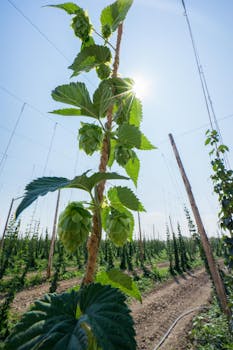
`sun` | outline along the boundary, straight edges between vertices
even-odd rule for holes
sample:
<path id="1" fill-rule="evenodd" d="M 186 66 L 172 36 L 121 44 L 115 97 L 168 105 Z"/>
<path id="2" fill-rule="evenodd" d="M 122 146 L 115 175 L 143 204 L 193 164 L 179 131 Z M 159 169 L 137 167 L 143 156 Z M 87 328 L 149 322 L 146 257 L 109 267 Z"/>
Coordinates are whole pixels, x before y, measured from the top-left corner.
<path id="1" fill-rule="evenodd" d="M 137 76 L 133 78 L 134 82 L 133 88 L 133 92 L 134 92 L 137 98 L 142 99 L 147 96 L 149 91 L 148 86 L 148 82 L 144 78 L 140 76 Z"/>

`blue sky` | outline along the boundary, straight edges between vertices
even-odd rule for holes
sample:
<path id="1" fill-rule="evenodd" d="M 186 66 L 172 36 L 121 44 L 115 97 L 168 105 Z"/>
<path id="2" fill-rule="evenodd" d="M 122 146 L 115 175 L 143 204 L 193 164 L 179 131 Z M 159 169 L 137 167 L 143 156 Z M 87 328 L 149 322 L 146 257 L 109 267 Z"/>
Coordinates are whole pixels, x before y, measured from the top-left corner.
<path id="1" fill-rule="evenodd" d="M 205 131 L 208 127 L 208 119 L 183 10 L 179 0 L 135 0 L 129 13 L 124 28 L 119 72 L 124 76 L 143 76 L 149 87 L 149 94 L 143 98 L 144 118 L 142 127 L 143 131 L 158 149 L 151 152 L 141 152 L 141 170 L 137 193 L 147 210 L 142 216 L 143 231 L 149 236 L 152 232 L 152 225 L 163 237 L 165 230 L 165 223 L 170 213 L 175 226 L 179 220 L 185 229 L 182 205 L 187 199 L 168 139 L 168 133 L 173 133 L 188 175 L 208 233 L 213 235 L 216 231 L 217 215 L 217 202 L 212 193 L 212 186 L 209 179 L 210 171 L 208 149 L 204 147 Z M 2 232 L 11 198 L 22 195 L 25 185 L 32 179 L 43 175 L 73 177 L 75 173 L 79 174 L 87 169 L 97 167 L 98 157 L 93 159 L 78 151 L 76 137 L 80 120 L 76 118 L 65 118 L 53 116 L 46 113 L 59 106 L 51 99 L 51 92 L 56 86 L 69 82 L 70 72 L 67 68 L 73 60 L 78 51 L 80 43 L 74 36 L 69 26 L 70 18 L 61 10 L 44 7 L 45 5 L 59 3 L 53 0 L 47 1 L 11 0 L 47 37 L 59 49 L 60 53 L 13 7 L 8 0 L 0 1 L 1 20 L 0 25 L 1 64 L 0 69 L 0 159 L 2 158 L 23 103 L 27 103 L 7 153 L 7 157 L 0 168 L 0 234 Z M 198 49 L 223 137 L 225 143 L 232 149 L 233 105 L 232 95 L 233 87 L 233 73 L 232 66 L 233 58 L 232 23 L 233 3 L 228 0 L 216 1 L 185 0 Z M 55 195 L 50 195 L 45 199 L 41 199 L 36 207 L 26 210 L 22 217 L 23 226 L 30 222 L 33 210 L 35 220 L 40 218 L 42 227 L 51 226 L 55 206 Z M 99 28 L 98 18 L 102 8 L 112 2 L 104 0 L 92 1 L 83 0 L 76 3 L 88 11 L 95 27 Z M 79 81 L 83 81 L 91 91 L 98 85 L 95 74 L 79 76 Z M 61 205 L 62 210 L 70 198 L 77 201 L 80 197 L 80 192 L 63 191 Z M 51 152 L 48 159 L 48 150 L 54 134 Z M 232 162 L 232 151 L 228 157 Z"/>

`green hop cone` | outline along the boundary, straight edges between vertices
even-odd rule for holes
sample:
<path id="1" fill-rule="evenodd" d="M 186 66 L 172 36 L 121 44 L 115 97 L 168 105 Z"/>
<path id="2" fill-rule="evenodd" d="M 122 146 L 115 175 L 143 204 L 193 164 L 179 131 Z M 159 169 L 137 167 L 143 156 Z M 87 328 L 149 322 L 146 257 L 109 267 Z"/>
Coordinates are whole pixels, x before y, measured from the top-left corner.
<path id="1" fill-rule="evenodd" d="M 88 210 L 84 208 L 81 202 L 71 202 L 59 216 L 58 229 L 58 233 L 59 237 L 67 251 L 73 253 L 77 248 L 80 245 L 87 239 L 88 235 L 91 230 L 91 215 Z"/>
<path id="2" fill-rule="evenodd" d="M 117 145 L 115 149 L 115 158 L 119 165 L 124 166 L 125 166 L 130 159 L 134 156 L 134 152 L 130 149 L 126 147 L 121 145 Z"/>
<path id="3" fill-rule="evenodd" d="M 99 79 L 103 80 L 108 78 L 110 76 L 111 72 L 111 67 L 108 65 L 104 63 L 103 63 L 99 65 L 96 69 L 97 74 L 99 78 Z"/>
<path id="4" fill-rule="evenodd" d="M 76 36 L 80 38 L 83 42 L 85 42 L 89 40 L 89 36 L 91 32 L 92 28 L 92 26 L 90 23 L 89 18 L 84 10 L 80 8 L 77 12 L 76 16 L 73 18 L 72 23 L 71 25 L 74 31 Z"/>
<path id="5" fill-rule="evenodd" d="M 102 27 L 102 35 L 104 39 L 108 39 L 111 35 L 112 32 L 111 29 L 110 25 L 106 24 Z"/>
<path id="6" fill-rule="evenodd" d="M 102 142 L 103 136 L 101 127 L 100 127 L 96 125 L 85 123 L 81 123 L 81 127 L 79 130 L 79 145 L 80 149 L 83 149 L 87 155 L 92 155 L 95 151 L 99 150 Z"/>
<path id="7" fill-rule="evenodd" d="M 111 213 L 107 219 L 106 222 L 106 231 L 109 237 L 114 244 L 119 247 L 124 245 L 129 237 L 130 227 L 130 219 L 127 215 L 127 214 L 120 212 L 114 209 L 112 209 Z"/>

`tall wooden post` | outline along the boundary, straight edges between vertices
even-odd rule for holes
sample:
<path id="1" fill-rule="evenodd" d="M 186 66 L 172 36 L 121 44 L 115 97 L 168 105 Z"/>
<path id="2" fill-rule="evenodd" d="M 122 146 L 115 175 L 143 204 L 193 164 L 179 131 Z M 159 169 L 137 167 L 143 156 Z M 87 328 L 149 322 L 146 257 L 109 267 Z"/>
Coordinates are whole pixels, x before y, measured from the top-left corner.
<path id="1" fill-rule="evenodd" d="M 54 249 L 56 237 L 56 232 L 57 220 L 58 212 L 60 197 L 60 188 L 58 191 L 56 206 L 54 218 L 53 228 L 51 241 L 50 248 L 48 263 L 47 270 L 47 278 L 50 278 L 51 274 L 52 266 L 52 262 L 54 253 Z"/>
<path id="2" fill-rule="evenodd" d="M 196 223 L 205 254 L 207 259 L 213 281 L 216 291 L 218 297 L 223 311 L 230 319 L 231 313 L 228 305 L 227 298 L 223 282 L 219 273 L 210 245 L 198 208 L 195 201 L 194 195 L 193 195 L 190 183 L 186 174 L 180 157 L 174 140 L 172 134 L 169 134 L 169 138 L 176 158 L 181 175 L 183 180 L 190 203 Z"/>

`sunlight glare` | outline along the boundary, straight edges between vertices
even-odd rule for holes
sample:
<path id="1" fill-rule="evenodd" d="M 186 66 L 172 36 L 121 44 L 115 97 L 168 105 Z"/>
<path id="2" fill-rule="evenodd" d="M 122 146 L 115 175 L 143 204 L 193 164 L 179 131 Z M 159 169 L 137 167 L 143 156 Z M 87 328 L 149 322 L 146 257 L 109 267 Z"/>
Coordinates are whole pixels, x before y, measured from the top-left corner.
<path id="1" fill-rule="evenodd" d="M 134 77 L 133 79 L 135 83 L 134 82 L 133 90 L 137 98 L 142 99 L 146 96 L 148 95 L 148 84 L 146 80 L 142 77 Z"/>

